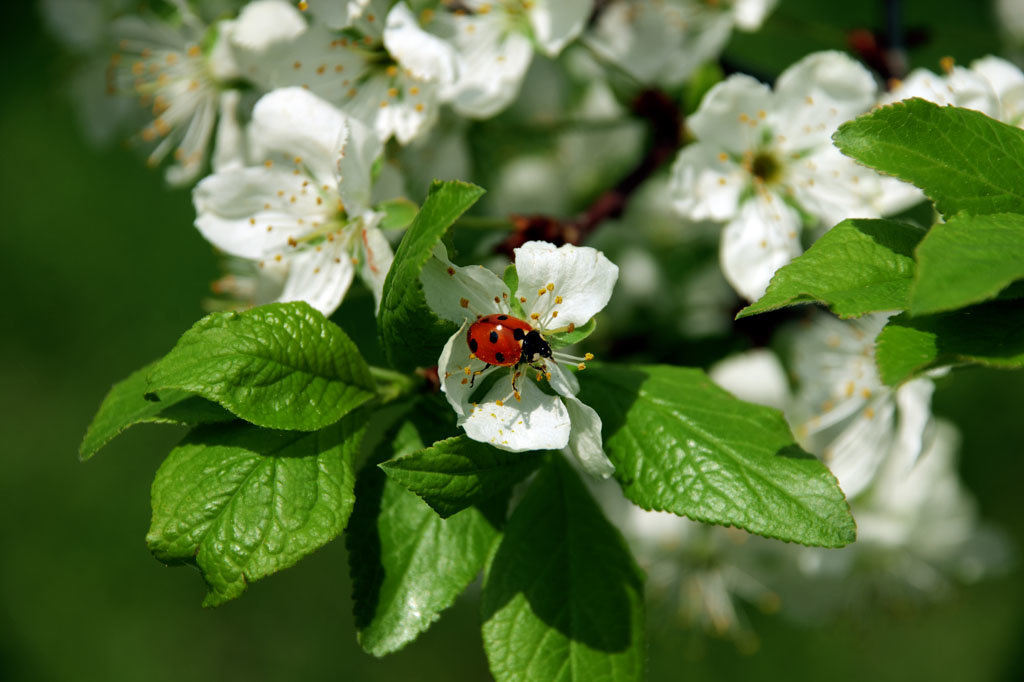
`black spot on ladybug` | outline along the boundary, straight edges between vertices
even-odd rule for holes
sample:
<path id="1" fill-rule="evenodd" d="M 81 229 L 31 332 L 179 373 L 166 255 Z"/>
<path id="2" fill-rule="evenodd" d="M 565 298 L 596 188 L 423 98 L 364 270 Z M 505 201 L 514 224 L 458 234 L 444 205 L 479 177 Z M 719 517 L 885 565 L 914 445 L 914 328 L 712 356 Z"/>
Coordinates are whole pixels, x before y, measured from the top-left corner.
<path id="1" fill-rule="evenodd" d="M 513 330 L 513 336 L 516 341 L 519 341 L 523 339 L 526 333 L 521 329 L 517 328 Z"/>
<path id="2" fill-rule="evenodd" d="M 496 344 L 498 340 L 498 333 L 495 331 L 491 331 L 489 335 L 489 340 L 491 344 Z"/>
<path id="3" fill-rule="evenodd" d="M 508 319 L 508 315 L 499 315 L 497 319 L 500 320 L 504 320 Z"/>
<path id="4" fill-rule="evenodd" d="M 498 351 L 495 355 L 496 359 L 498 363 L 504 363 L 505 361 L 504 354 Z M 492 335 L 494 334 L 492 331 Z"/>
<path id="5" fill-rule="evenodd" d="M 468 343 L 470 350 L 475 353 L 476 352 L 478 348 L 478 344 L 476 339 L 470 339 Z"/>

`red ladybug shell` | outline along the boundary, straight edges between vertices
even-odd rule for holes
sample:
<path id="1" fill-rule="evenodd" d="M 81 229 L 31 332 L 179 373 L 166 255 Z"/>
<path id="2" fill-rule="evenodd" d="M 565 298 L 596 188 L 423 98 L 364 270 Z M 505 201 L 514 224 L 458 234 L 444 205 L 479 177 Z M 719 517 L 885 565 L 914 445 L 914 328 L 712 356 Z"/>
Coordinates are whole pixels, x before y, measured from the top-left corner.
<path id="1" fill-rule="evenodd" d="M 479 359 L 490 365 L 509 366 L 517 364 L 521 358 L 523 340 L 526 334 L 533 329 L 530 324 L 520 319 L 504 314 L 492 314 L 480 318 L 470 326 L 467 336 L 467 342 L 471 352 Z"/>

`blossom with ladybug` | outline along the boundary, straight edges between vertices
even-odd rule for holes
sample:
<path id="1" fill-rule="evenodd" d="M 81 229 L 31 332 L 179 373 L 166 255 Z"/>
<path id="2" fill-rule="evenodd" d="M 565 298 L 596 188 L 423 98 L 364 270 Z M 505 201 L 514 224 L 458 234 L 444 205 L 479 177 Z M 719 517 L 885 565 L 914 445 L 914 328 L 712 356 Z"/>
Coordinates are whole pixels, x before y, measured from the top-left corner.
<path id="1" fill-rule="evenodd" d="M 606 477 L 615 470 L 602 449 L 600 416 L 576 397 L 580 387 L 570 367 L 581 371 L 592 355 L 573 356 L 558 349 L 577 340 L 592 318 L 607 304 L 618 276 L 618 268 L 594 248 L 532 241 L 515 250 L 515 265 L 503 280 L 483 266 L 460 267 L 451 263 L 443 246 L 439 245 L 422 272 L 421 279 L 428 304 L 441 317 L 462 325 L 446 344 L 437 363 L 443 391 L 468 437 L 510 452 L 567 448 L 588 472 Z"/>

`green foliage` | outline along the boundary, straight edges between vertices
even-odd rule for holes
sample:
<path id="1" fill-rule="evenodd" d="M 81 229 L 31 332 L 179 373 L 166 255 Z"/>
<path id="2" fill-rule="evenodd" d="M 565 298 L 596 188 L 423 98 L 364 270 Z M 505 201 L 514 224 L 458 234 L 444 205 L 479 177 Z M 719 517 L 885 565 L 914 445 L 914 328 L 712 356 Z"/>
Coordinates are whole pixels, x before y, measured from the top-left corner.
<path id="1" fill-rule="evenodd" d="M 616 468 L 615 476 L 628 498 L 643 508 L 668 511 L 700 521 L 739 527 L 753 533 L 808 545 L 842 547 L 855 540 L 855 525 L 844 496 L 831 472 L 818 460 L 797 447 L 782 415 L 776 410 L 740 401 L 712 383 L 700 369 L 662 366 L 599 366 L 581 373 L 582 400 L 597 409 L 603 420 L 605 447 Z"/>
<path id="2" fill-rule="evenodd" d="M 111 388 L 89 426 L 80 446 L 79 455 L 83 461 L 90 458 L 115 437 L 133 425 L 143 423 L 160 423 L 184 425 L 194 425 L 234 420 L 234 416 L 217 405 L 184 391 L 166 391 L 149 399 L 145 398 L 148 374 L 157 363 L 154 362 L 138 370 Z"/>
<path id="3" fill-rule="evenodd" d="M 146 544 L 158 559 L 171 563 L 189 563 L 198 566 L 210 589 L 203 605 L 213 607 L 239 596 L 249 583 L 288 567 L 342 533 L 352 509 L 354 478 L 351 459 L 363 434 L 362 415 L 356 415 L 316 432 L 272 431 L 241 423 L 198 427 L 171 453 L 158 470 L 152 489 L 153 517 Z"/>
<path id="4" fill-rule="evenodd" d="M 416 367 L 436 364 L 441 348 L 456 329 L 455 325 L 438 317 L 428 306 L 424 297 L 420 275 L 433 250 L 456 219 L 478 200 L 484 190 L 472 184 L 456 181 L 434 182 L 427 197 L 400 244 L 384 284 L 383 295 L 377 320 L 379 335 L 389 362 L 398 369 L 410 370 Z"/>
<path id="5" fill-rule="evenodd" d="M 415 217 L 419 209 L 415 202 L 405 198 L 398 198 L 389 201 L 383 202 L 374 207 L 374 210 L 380 211 L 385 214 L 379 226 L 381 230 L 398 229 L 402 229 L 408 227 Z"/>
<path id="6" fill-rule="evenodd" d="M 925 234 L 924 229 L 908 224 L 886 220 L 853 219 L 842 222 L 826 233 L 802 255 L 775 273 L 763 298 L 739 312 L 737 319 L 795 304 L 811 302 L 825 303 L 840 318 L 858 317 L 866 313 L 907 308 L 914 271 L 913 250 Z"/>
<path id="7" fill-rule="evenodd" d="M 918 315 L 956 309 L 993 298 L 1015 281 L 1024 278 L 1024 216 L 1015 214 L 973 215 L 960 214 L 943 223 L 935 224 L 917 249 L 918 268 L 910 308 L 911 314 Z"/>
<path id="8" fill-rule="evenodd" d="M 1024 308 L 1019 301 L 1001 301 L 988 303 L 951 312 L 919 317 L 911 317 L 905 313 L 891 319 L 877 338 L 875 359 L 882 379 L 886 384 L 895 386 L 932 368 L 959 363 L 975 363 L 995 368 L 1010 369 L 1024 368 Z"/>
<path id="9" fill-rule="evenodd" d="M 539 465 L 543 452 L 512 453 L 497 449 L 464 436 L 458 436 L 434 443 L 431 447 L 383 462 L 380 466 L 389 478 L 419 496 L 444 519 L 450 516 L 505 491 L 531 473 Z"/>
<path id="10" fill-rule="evenodd" d="M 352 579 L 355 614 L 360 644 L 369 653 L 379 657 L 397 651 L 427 629 L 479 573 L 499 536 L 497 528 L 503 519 L 507 498 L 502 497 L 488 514 L 476 508 L 467 509 L 449 519 L 442 519 L 415 495 L 387 477 L 376 465 L 381 458 L 393 455 L 400 456 L 424 448 L 421 436 L 412 422 L 406 421 L 393 438 L 386 438 L 359 475 L 356 487 L 357 500 L 346 538 Z"/>
<path id="11" fill-rule="evenodd" d="M 998 122 L 977 111 L 952 107 L 942 107 L 921 99 L 915 98 L 881 108 L 841 126 L 832 138 L 842 152 L 862 163 L 914 184 L 924 191 L 944 216 L 950 217 L 961 211 L 978 214 L 1015 212 L 1024 214 L 1024 130 Z"/>
<path id="12" fill-rule="evenodd" d="M 598 680 L 624 682 L 643 679 L 645 664 L 642 578 L 619 532 L 609 524 L 573 470 L 559 457 L 554 457 L 538 476 L 508 522 L 505 535 L 487 569 L 483 594 L 484 644 L 493 675 L 498 682 L 513 680 L 583 682 Z"/>
<path id="13" fill-rule="evenodd" d="M 596 328 L 596 317 L 590 319 L 587 323 L 569 332 L 556 333 L 546 337 L 550 345 L 554 349 L 558 349 L 581 342 L 593 333 Z"/>
<path id="14" fill-rule="evenodd" d="M 269 304 L 243 312 L 214 313 L 202 319 L 183 335 L 175 347 L 151 371 L 147 390 L 151 393 L 174 390 L 191 392 L 218 403 L 239 417 L 257 425 L 270 428 L 312 431 L 333 423 L 372 397 L 375 389 L 368 367 L 354 344 L 343 331 L 305 302 Z"/>

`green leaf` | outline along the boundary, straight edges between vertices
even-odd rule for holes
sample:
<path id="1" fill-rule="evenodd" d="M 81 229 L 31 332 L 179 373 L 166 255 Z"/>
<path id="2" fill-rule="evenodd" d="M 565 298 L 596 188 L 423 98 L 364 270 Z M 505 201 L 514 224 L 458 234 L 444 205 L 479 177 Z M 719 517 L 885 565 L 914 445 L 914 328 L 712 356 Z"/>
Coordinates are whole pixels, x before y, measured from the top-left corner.
<path id="1" fill-rule="evenodd" d="M 587 323 L 582 326 L 576 328 L 572 331 L 559 333 L 545 337 L 553 349 L 561 348 L 581 342 L 589 336 L 596 328 L 596 317 L 590 319 Z"/>
<path id="2" fill-rule="evenodd" d="M 472 440 L 463 435 L 433 443 L 431 447 L 381 463 L 381 467 L 388 477 L 420 497 L 443 518 L 447 517 L 505 491 L 531 473 L 540 464 L 543 452 L 507 452 Z"/>
<path id="3" fill-rule="evenodd" d="M 954 364 L 969 363 L 1004 369 L 1024 369 L 1024 308 L 1019 301 L 1001 301 L 988 303 L 951 312 L 919 317 L 911 317 L 905 313 L 891 319 L 877 338 L 875 359 L 882 379 L 888 385 L 895 386 L 929 369 Z"/>
<path id="4" fill-rule="evenodd" d="M 396 369 L 411 370 L 418 366 L 434 366 L 444 344 L 457 328 L 453 323 L 440 318 L 428 307 L 423 292 L 420 274 L 436 246 L 456 219 L 478 200 L 484 190 L 472 184 L 455 181 L 439 182 L 435 180 L 425 201 L 399 245 L 391 268 L 386 277 L 378 319 L 378 333 L 389 361 Z"/>
<path id="5" fill-rule="evenodd" d="M 152 393 L 174 389 L 194 393 L 220 404 L 238 417 L 263 427 L 313 431 L 335 422 L 373 396 L 375 388 L 369 369 L 355 345 L 343 331 L 305 302 L 269 304 L 243 312 L 214 313 L 202 319 L 183 335 L 173 350 L 155 366 L 149 378 L 148 391 Z"/>
<path id="6" fill-rule="evenodd" d="M 912 252 L 925 234 L 925 230 L 909 224 L 885 220 L 850 219 L 842 222 L 826 233 L 803 254 L 775 273 L 763 298 L 739 312 L 736 319 L 796 304 L 814 302 L 824 303 L 840 318 L 858 317 L 866 313 L 907 308 L 915 265 Z"/>
<path id="7" fill-rule="evenodd" d="M 835 478 L 823 464 L 797 446 L 780 411 L 740 401 L 718 387 L 699 369 L 659 365 L 655 366 L 598 366 L 581 373 L 581 400 L 595 408 L 602 417 L 605 447 L 616 468 L 615 475 L 628 498 L 643 508 L 669 511 L 699 521 L 737 527 L 764 536 L 815 546 L 842 547 L 855 540 L 855 523 Z"/>
<path id="8" fill-rule="evenodd" d="M 997 121 L 973 110 L 938 105 L 921 99 L 915 98 L 875 110 L 841 126 L 833 136 L 834 143 L 844 154 L 885 173 L 913 183 L 924 191 L 935 203 L 937 210 L 947 217 L 962 211 L 979 214 L 1015 212 L 1024 212 L 1024 131 Z"/>
<path id="9" fill-rule="evenodd" d="M 357 501 L 346 536 L 353 590 L 356 623 L 360 644 L 370 655 L 381 656 L 397 651 L 429 627 L 479 573 L 499 536 L 497 528 L 503 519 L 507 498 L 496 500 L 501 509 L 496 513 L 485 514 L 478 508 L 467 509 L 449 519 L 442 519 L 415 495 L 387 477 L 376 465 L 382 457 L 405 453 L 424 448 L 420 434 L 412 423 L 405 422 L 394 439 L 387 439 L 378 453 L 359 474 L 356 487 Z"/>
<path id="10" fill-rule="evenodd" d="M 915 315 L 951 310 L 994 298 L 1013 282 L 1024 278 L 1024 216 L 1011 214 L 978 215 L 960 214 L 934 226 L 917 248 L 918 269 L 909 312 Z"/>
<path id="11" fill-rule="evenodd" d="M 379 204 L 374 206 L 374 210 L 382 212 L 385 214 L 383 219 L 378 227 L 383 230 L 396 229 L 402 229 L 408 226 L 414 219 L 419 209 L 415 202 L 405 198 L 396 198 Z"/>
<path id="12" fill-rule="evenodd" d="M 161 423 L 183 425 L 194 425 L 234 420 L 234 416 L 213 403 L 183 391 L 167 391 L 146 400 L 147 377 L 156 363 L 154 362 L 133 373 L 129 377 L 114 385 L 104 399 L 97 413 L 88 428 L 79 449 L 80 459 L 84 461 L 90 458 L 115 437 L 133 425 L 143 423 Z"/>
<path id="13" fill-rule="evenodd" d="M 504 283 L 510 292 L 518 292 L 518 274 L 515 264 L 511 263 L 506 267 L 502 278 Z M 522 319 L 527 319 L 527 316 L 518 297 L 511 296 L 509 302 L 510 313 L 515 317 Z"/>
<path id="14" fill-rule="evenodd" d="M 619 532 L 610 525 L 573 470 L 557 456 L 538 475 L 506 526 L 505 536 L 487 570 L 482 601 L 484 647 L 496 682 L 528 680 L 532 682 L 589 682 L 596 680 L 623 682 L 643 679 L 645 663 L 644 638 L 643 580 Z"/>
<path id="15" fill-rule="evenodd" d="M 240 595 L 248 584 L 292 565 L 341 533 L 352 510 L 354 477 L 351 460 L 363 433 L 361 414 L 313 433 L 259 429 L 244 423 L 199 427 L 171 452 L 158 471 L 152 489 L 153 520 L 146 540 L 150 549 L 162 562 L 195 564 L 210 587 L 203 606 L 217 606 Z"/>

